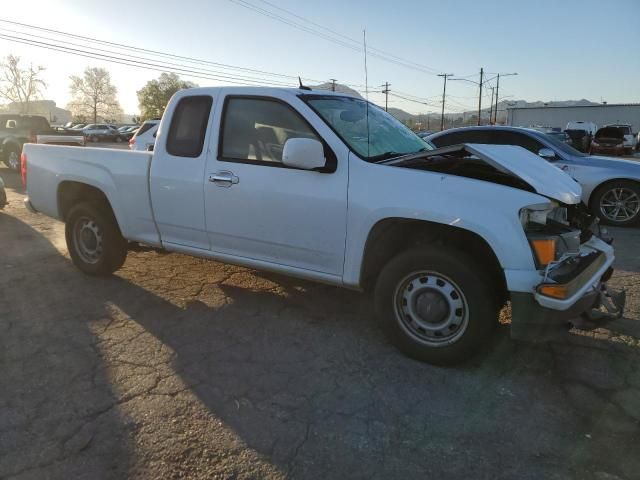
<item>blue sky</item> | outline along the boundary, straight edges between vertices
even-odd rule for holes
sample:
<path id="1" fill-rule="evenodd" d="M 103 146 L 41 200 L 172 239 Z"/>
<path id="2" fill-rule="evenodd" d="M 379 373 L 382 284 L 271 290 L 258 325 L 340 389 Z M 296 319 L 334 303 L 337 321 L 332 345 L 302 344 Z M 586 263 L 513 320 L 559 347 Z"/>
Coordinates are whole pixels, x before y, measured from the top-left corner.
<path id="1" fill-rule="evenodd" d="M 505 1 L 435 0 L 385 2 L 330 0 L 317 1 L 271 0 L 243 0 L 286 17 L 275 5 L 358 41 L 366 27 L 368 45 L 438 71 L 464 76 L 475 75 L 482 66 L 489 72 L 518 72 L 519 76 L 506 78 L 501 83 L 501 95 L 511 99 L 556 100 L 587 98 L 594 101 L 623 102 L 640 102 L 640 0 Z M 340 46 L 257 13 L 230 0 L 203 1 L 187 0 L 180 2 L 161 0 L 150 2 L 139 1 L 39 0 L 4 4 L 0 18 L 42 26 L 150 49 L 262 70 L 319 79 L 337 78 L 340 82 L 358 85 L 364 84 L 363 53 Z M 130 113 L 137 109 L 136 90 L 160 73 L 45 50 L 0 39 L 0 54 L 17 53 L 25 60 L 46 66 L 47 96 L 63 106 L 68 100 L 68 75 L 80 73 L 87 65 L 107 67 L 111 72 L 125 110 Z M 437 76 L 368 56 L 370 89 L 380 91 L 379 84 L 389 81 L 393 92 L 429 98 L 432 108 L 392 96 L 390 104 L 414 113 L 437 110 L 443 82 Z M 472 110 L 477 103 L 477 87 L 465 82 L 450 82 L 447 111 Z M 224 84 L 213 80 L 193 79 L 201 85 Z M 379 103 L 384 97 L 379 93 L 372 93 L 371 98 Z"/>

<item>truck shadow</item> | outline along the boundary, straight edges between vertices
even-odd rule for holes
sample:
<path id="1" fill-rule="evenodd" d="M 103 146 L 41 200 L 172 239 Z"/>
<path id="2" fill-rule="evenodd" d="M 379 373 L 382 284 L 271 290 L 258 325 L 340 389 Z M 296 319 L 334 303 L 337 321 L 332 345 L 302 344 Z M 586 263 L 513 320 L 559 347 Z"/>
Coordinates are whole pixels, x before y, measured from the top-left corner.
<path id="1" fill-rule="evenodd" d="M 93 285 L 69 268 L 69 264 L 45 237 L 10 214 L 0 213 L 0 365 L 0 478 L 23 475 L 33 478 L 86 478 L 125 477 L 129 467 L 129 435 L 132 423 L 115 408 L 120 396 L 112 388 L 109 376 L 96 349 L 96 337 L 89 327 L 90 319 L 100 317 L 104 301 Z"/>
<path id="2" fill-rule="evenodd" d="M 39 465 L 51 476 L 84 476 L 99 471 L 115 478 L 146 470 L 150 462 L 162 462 L 173 476 L 205 461 L 215 466 L 230 455 L 247 458 L 256 477 L 276 472 L 297 477 L 397 477 L 421 477 L 427 470 L 441 477 L 457 472 L 489 477 L 496 473 L 493 457 L 501 451 L 500 469 L 542 478 L 566 467 L 569 457 L 574 468 L 597 462 L 605 470 L 623 475 L 638 467 L 635 452 L 640 446 L 636 430 L 619 433 L 616 449 L 599 440 L 564 442 L 567 432 L 596 431 L 610 415 L 624 415 L 608 405 L 609 396 L 600 383 L 616 384 L 637 366 L 637 348 L 622 345 L 613 349 L 597 338 L 540 346 L 511 343 L 502 327 L 491 351 L 457 369 L 440 368 L 408 360 L 389 345 L 373 322 L 365 297 L 348 291 L 175 255 L 160 255 L 154 252 L 131 253 L 120 275 L 105 279 L 88 278 L 75 270 L 38 232 L 13 217 L 0 216 L 0 245 L 16 237 L 28 243 L 9 251 L 13 271 L 0 279 L 0 326 L 7 341 L 7 371 L 0 374 L 13 417 L 23 420 L 0 443 L 0 476 Z M 601 399 L 565 410 L 575 393 L 566 387 L 575 383 Z M 53 449 L 52 462 L 43 463 L 36 454 Z M 537 451 L 545 455 L 545 462 L 527 453 Z M 546 434 L 533 437 L 525 433 L 542 429 Z"/>

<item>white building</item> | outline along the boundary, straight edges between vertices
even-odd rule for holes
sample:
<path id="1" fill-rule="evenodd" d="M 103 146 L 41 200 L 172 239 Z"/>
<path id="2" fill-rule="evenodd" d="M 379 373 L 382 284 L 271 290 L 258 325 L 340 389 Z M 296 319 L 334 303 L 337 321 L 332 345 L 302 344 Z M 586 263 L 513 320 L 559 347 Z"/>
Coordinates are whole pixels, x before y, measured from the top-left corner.
<path id="1" fill-rule="evenodd" d="M 3 113 L 24 113 L 32 115 L 40 115 L 45 117 L 51 124 L 63 124 L 72 120 L 72 113 L 68 110 L 57 107 L 55 102 L 51 100 L 34 100 L 29 103 L 29 106 L 26 112 L 22 105 L 18 103 L 11 103 L 4 106 L 0 106 L 0 111 Z"/>
<path id="2" fill-rule="evenodd" d="M 599 104 L 595 105 L 575 106 L 509 107 L 507 113 L 507 125 L 527 127 L 535 125 L 564 128 L 569 121 L 585 121 L 592 122 L 599 126 L 610 124 L 631 124 L 634 133 L 640 131 L 640 104 Z"/>

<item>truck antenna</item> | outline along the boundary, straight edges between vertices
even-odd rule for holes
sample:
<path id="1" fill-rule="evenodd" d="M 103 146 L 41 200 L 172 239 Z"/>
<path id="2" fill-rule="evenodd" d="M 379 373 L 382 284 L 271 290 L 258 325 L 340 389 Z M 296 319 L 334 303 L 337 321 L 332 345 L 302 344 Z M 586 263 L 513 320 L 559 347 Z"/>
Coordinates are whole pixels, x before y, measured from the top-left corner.
<path id="1" fill-rule="evenodd" d="M 365 82 L 366 109 L 366 116 L 367 138 L 367 157 L 371 156 L 370 155 L 370 141 L 369 118 L 369 111 L 368 88 L 368 80 L 367 57 L 366 34 L 366 29 L 363 29 L 363 36 L 364 58 Z"/>
<path id="2" fill-rule="evenodd" d="M 299 84 L 299 89 L 304 90 L 313 90 L 310 87 L 303 85 L 302 81 L 300 76 L 298 76 Z"/>

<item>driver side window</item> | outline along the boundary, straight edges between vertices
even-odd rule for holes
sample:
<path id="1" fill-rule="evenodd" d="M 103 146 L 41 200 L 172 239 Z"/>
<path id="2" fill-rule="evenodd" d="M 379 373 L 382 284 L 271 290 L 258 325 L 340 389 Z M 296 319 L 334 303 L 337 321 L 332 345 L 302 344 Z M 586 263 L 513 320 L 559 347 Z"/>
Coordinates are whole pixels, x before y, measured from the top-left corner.
<path id="1" fill-rule="evenodd" d="M 265 98 L 235 97 L 227 99 L 224 109 L 219 160 L 268 165 L 281 165 L 284 146 L 285 142 L 292 138 L 307 138 L 321 141 L 302 117 L 289 106 L 274 100 Z"/>

